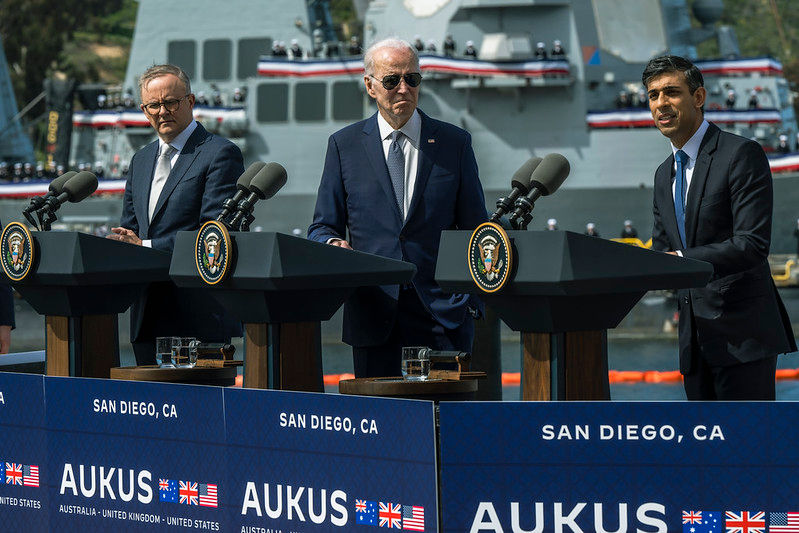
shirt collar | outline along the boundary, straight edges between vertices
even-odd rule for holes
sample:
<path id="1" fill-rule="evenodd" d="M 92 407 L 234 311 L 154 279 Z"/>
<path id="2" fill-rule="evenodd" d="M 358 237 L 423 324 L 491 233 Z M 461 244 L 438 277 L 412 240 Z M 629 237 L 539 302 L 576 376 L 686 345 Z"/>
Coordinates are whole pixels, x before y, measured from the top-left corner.
<path id="1" fill-rule="evenodd" d="M 708 120 L 703 120 L 700 126 L 694 134 L 685 144 L 681 149 L 684 152 L 689 156 L 690 161 L 695 161 L 698 155 L 702 140 L 709 126 Z M 672 144 L 673 155 L 679 150 Z"/>
<path id="2" fill-rule="evenodd" d="M 421 135 L 421 119 L 418 110 L 414 110 L 413 114 L 403 126 L 399 130 L 407 137 L 408 137 L 413 146 L 418 147 L 418 142 Z M 382 116 L 378 111 L 377 118 L 381 139 L 385 139 L 391 136 L 394 130 Z"/>
<path id="3" fill-rule="evenodd" d="M 195 120 L 192 120 L 189 125 L 174 138 L 170 143 L 165 143 L 159 136 L 159 154 L 163 153 L 164 145 L 168 144 L 179 152 L 181 152 L 189 138 L 196 128 L 198 124 Z"/>

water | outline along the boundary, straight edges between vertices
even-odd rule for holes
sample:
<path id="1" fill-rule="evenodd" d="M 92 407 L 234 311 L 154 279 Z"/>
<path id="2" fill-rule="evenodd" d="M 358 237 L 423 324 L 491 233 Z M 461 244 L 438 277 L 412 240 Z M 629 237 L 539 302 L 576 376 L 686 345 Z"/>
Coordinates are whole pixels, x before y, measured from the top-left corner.
<path id="1" fill-rule="evenodd" d="M 423 381 L 427 379 L 430 371 L 431 364 L 429 359 L 403 359 L 401 363 L 401 371 L 404 379 L 411 381 Z"/>
<path id="2" fill-rule="evenodd" d="M 668 335 L 657 333 L 653 320 L 643 321 L 652 311 L 634 311 L 625 319 L 622 326 L 608 332 L 608 356 L 610 369 L 624 371 L 673 371 L 678 368 L 677 341 L 676 334 Z M 612 400 L 660 401 L 665 400 L 686 400 L 681 381 L 663 383 L 636 382 L 632 383 L 612 383 L 610 387 Z M 24 300 L 16 299 L 15 304 L 17 315 L 17 328 L 12 334 L 12 351 L 19 352 L 44 349 L 44 319 L 33 311 Z M 324 340 L 323 349 L 323 369 L 325 374 L 353 373 L 351 348 L 335 340 L 341 332 L 339 324 L 323 325 Z M 505 373 L 521 372 L 521 352 L 518 335 L 506 330 L 503 334 L 501 369 Z M 120 361 L 122 366 L 132 366 L 136 363 L 128 338 L 128 315 L 120 315 Z M 776 393 L 777 400 L 790 401 L 799 401 L 799 380 L 777 380 Z M 789 313 L 795 324 L 799 318 L 799 290 L 780 290 Z M 799 353 L 782 355 L 778 361 L 778 369 L 799 369 Z M 502 398 L 506 401 L 521 400 L 521 388 L 517 385 L 503 387 Z M 233 339 L 237 360 L 243 356 L 243 343 L 241 338 Z M 658 317 L 669 315 L 668 307 L 653 314 Z M 338 392 L 338 386 L 326 386 L 326 392 Z M 653 304 L 641 302 L 640 307 Z M 651 331 L 643 336 L 640 331 Z"/>

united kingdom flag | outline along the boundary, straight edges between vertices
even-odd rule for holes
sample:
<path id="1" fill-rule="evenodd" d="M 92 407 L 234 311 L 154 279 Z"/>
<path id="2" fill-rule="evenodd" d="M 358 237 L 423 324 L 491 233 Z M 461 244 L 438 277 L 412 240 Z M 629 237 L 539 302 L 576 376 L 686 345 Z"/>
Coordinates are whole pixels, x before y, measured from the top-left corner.
<path id="1" fill-rule="evenodd" d="M 21 464 L 6 462 L 5 472 L 6 484 L 19 485 L 23 485 L 23 469 Z"/>
<path id="2" fill-rule="evenodd" d="M 379 517 L 379 527 L 383 527 L 401 529 L 401 505 L 398 504 L 379 502 L 378 519 Z"/>
<path id="3" fill-rule="evenodd" d="M 682 511 L 682 524 L 697 524 L 701 523 L 702 517 L 702 511 Z"/>
<path id="4" fill-rule="evenodd" d="M 765 517 L 765 512 L 761 511 L 754 512 L 746 511 L 735 512 L 731 511 L 725 511 L 725 527 L 726 533 L 765 533 L 766 524 Z"/>
<path id="5" fill-rule="evenodd" d="M 179 481 L 179 503 L 190 505 L 199 505 L 199 494 L 197 482 L 183 481 Z"/>

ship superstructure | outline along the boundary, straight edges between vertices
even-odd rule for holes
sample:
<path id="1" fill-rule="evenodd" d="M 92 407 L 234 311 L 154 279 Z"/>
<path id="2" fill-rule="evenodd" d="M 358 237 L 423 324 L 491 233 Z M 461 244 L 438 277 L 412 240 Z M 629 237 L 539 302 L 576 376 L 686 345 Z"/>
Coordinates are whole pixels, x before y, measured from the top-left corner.
<path id="1" fill-rule="evenodd" d="M 434 45 L 437 51 L 422 51 L 421 64 L 424 77 L 418 106 L 430 115 L 461 126 L 471 133 L 489 208 L 508 191 L 510 175 L 529 157 L 559 151 L 571 161 L 572 173 L 558 193 L 537 203 L 531 228 L 543 228 L 548 218 L 557 218 L 559 227 L 581 232 L 588 222 L 596 223 L 602 236 L 617 237 L 625 219 L 632 219 L 642 236 L 648 236 L 651 226 L 651 188 L 654 169 L 669 153 L 668 141 L 654 128 L 647 108 L 638 98 L 641 71 L 649 58 L 668 51 L 694 57 L 697 33 L 710 34 L 711 23 L 718 18 L 718 1 L 694 1 L 706 26 L 692 30 L 686 0 L 371 0 L 363 18 L 364 46 L 389 35 Z M 247 161 L 277 161 L 286 167 L 290 179 L 277 198 L 258 206 L 255 226 L 280 232 L 304 231 L 310 220 L 329 135 L 347 124 L 370 115 L 376 110 L 363 89 L 361 58 L 348 55 L 345 44 L 331 57 L 314 57 L 320 45 L 314 29 L 326 27 L 317 2 L 294 0 L 177 1 L 172 8 L 182 10 L 182 24 L 174 25 L 163 14 L 163 2 L 140 0 L 136 28 L 123 91 L 137 95 L 137 75 L 153 63 L 179 63 L 191 75 L 193 92 L 209 101 L 196 106 L 195 115 L 208 129 L 230 138 L 241 147 Z M 781 65 L 773 57 L 700 60 L 709 92 L 708 117 L 727 129 L 758 140 L 768 152 L 775 150 L 780 134 L 790 138 L 791 154 L 774 158 L 776 199 L 773 250 L 793 250 L 794 206 L 799 197 L 796 119 Z M 86 110 L 75 114 L 71 165 L 101 162 L 109 178 L 106 191 L 122 190 L 125 165 L 135 151 L 155 137 L 137 107 Z M 304 51 L 301 58 L 274 57 L 270 52 L 276 43 L 295 40 Z M 561 42 L 567 55 L 539 60 L 534 56 L 539 41 L 550 55 L 555 41 Z M 113 215 L 120 198 L 110 196 L 107 208 L 85 201 L 81 209 Z M 451 58 L 442 54 L 447 35 L 457 43 Z M 467 41 L 473 42 L 478 59 L 463 57 Z M 734 49 L 734 39 L 722 32 L 726 50 Z M 738 96 L 733 107 L 726 102 L 730 90 Z M 754 91 L 758 101 L 751 109 L 748 102 Z"/>

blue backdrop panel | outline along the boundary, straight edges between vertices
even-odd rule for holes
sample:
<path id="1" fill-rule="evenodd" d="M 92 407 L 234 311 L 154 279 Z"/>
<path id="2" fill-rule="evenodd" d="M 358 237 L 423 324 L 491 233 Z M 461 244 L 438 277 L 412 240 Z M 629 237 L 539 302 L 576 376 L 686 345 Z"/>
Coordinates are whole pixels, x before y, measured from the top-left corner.
<path id="1" fill-rule="evenodd" d="M 799 526 L 799 428 L 796 403 L 675 403 L 525 403 L 441 403 L 440 415 L 442 531 L 488 531 L 583 532 L 596 531 L 725 531 L 738 526 L 744 531 L 761 531 L 791 520 Z"/>
<path id="2" fill-rule="evenodd" d="M 46 467 L 47 450 L 44 411 L 44 378 L 40 375 L 15 374 L 0 372 L 0 531 L 48 531 L 47 502 L 47 487 L 53 480 Z"/>
<path id="3" fill-rule="evenodd" d="M 49 435 L 50 531 L 130 531 L 223 530 L 224 507 L 230 500 L 225 491 L 226 459 L 224 444 L 224 421 L 222 392 L 220 388 L 93 379 L 47 377 L 45 382 L 47 405 L 46 416 Z"/>
<path id="4" fill-rule="evenodd" d="M 273 391 L 225 389 L 226 426 L 229 454 L 229 482 L 232 501 L 230 519 L 231 531 L 374 531 L 381 526 L 414 531 L 437 532 L 436 474 L 434 414 L 432 402 Z"/>

